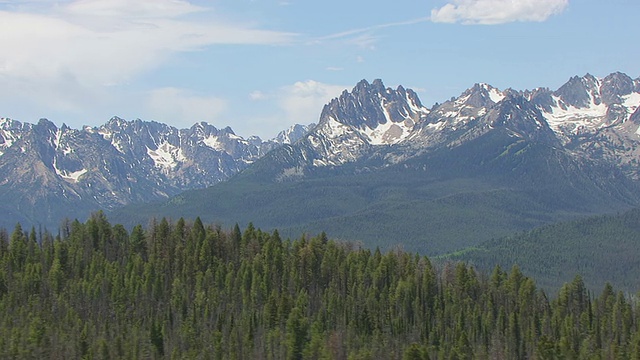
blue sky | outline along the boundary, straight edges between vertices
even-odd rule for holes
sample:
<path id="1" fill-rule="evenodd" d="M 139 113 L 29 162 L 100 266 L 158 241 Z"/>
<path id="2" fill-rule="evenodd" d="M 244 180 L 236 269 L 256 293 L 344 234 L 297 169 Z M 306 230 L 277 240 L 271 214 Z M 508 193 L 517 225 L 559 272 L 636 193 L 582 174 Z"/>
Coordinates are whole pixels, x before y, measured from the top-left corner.
<path id="1" fill-rule="evenodd" d="M 316 122 L 324 104 L 343 90 L 352 88 L 359 80 L 381 78 L 387 86 L 402 85 L 416 90 L 426 107 L 459 94 L 479 81 L 501 88 L 528 89 L 541 86 L 556 89 L 572 76 L 588 73 L 601 77 L 618 70 L 635 78 L 640 76 L 640 52 L 637 42 L 640 31 L 635 18 L 640 11 L 640 0 L 397 0 L 393 1 L 329 0 L 218 0 L 208 1 L 166 0 L 0 0 L 0 116 L 33 123 L 42 117 L 77 128 L 83 125 L 98 126 L 114 115 L 129 119 L 157 120 L 183 129 L 204 120 L 218 127 L 231 126 L 239 135 L 269 137 L 295 123 Z"/>

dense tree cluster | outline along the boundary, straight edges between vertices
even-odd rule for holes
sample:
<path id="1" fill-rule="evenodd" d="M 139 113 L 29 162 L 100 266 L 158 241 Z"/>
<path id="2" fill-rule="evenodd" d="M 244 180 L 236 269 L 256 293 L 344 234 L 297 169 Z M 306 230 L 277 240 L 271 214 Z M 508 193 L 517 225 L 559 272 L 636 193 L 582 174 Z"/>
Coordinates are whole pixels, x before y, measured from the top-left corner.
<path id="1" fill-rule="evenodd" d="M 484 271 L 491 271 L 497 264 L 508 269 L 516 263 L 524 273 L 535 278 L 538 285 L 553 294 L 566 282 L 570 282 L 575 274 L 580 274 L 589 289 L 602 289 L 607 282 L 619 289 L 629 292 L 637 292 L 640 288 L 640 209 L 633 209 L 620 214 L 596 216 L 548 225 L 524 232 L 488 241 L 478 246 L 471 247 L 440 258 L 442 259 L 467 262 Z"/>
<path id="2" fill-rule="evenodd" d="M 129 233 L 123 226 L 110 224 L 102 213 L 95 214 L 85 223 L 68 222 L 57 236 L 35 230 L 25 231 L 18 224 L 12 234 L 0 231 L 0 358 L 101 358 L 312 359 L 626 359 L 640 359 L 640 303 L 607 285 L 599 296 L 590 295 L 579 276 L 561 288 L 553 301 L 516 267 L 507 272 L 497 267 L 486 276 L 461 262 L 436 269 L 427 258 L 400 251 L 383 253 L 329 240 L 323 235 L 283 241 L 277 232 L 265 233 L 250 225 L 242 232 L 238 226 L 227 232 L 215 226 L 205 226 L 199 219 L 189 222 L 154 221 L 145 229 L 138 225 Z"/>

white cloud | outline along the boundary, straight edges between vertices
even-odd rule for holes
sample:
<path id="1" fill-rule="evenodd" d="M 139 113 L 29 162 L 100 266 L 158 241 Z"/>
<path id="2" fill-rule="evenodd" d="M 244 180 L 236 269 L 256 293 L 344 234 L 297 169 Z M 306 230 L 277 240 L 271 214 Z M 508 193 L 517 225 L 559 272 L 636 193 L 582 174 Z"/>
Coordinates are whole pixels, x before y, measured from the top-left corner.
<path id="1" fill-rule="evenodd" d="M 150 18 L 175 17 L 205 10 L 205 9 L 191 4 L 187 1 L 181 0 L 164 1 L 148 0 L 111 0 L 107 1 L 101 0 L 76 0 L 68 5 L 65 9 L 67 12 L 85 16 L 90 15 L 102 17 L 113 17 Z"/>
<path id="2" fill-rule="evenodd" d="M 569 0 L 451 0 L 453 1 L 440 8 L 433 9 L 431 13 L 431 21 L 436 22 L 491 25 L 519 21 L 525 22 L 530 21 L 539 22 L 547 20 L 551 16 L 561 13 L 568 6 Z"/>
<path id="3" fill-rule="evenodd" d="M 1 103 L 20 103 L 40 106 L 45 103 L 51 103 L 51 112 L 76 110 L 75 113 L 87 113 L 108 93 L 134 82 L 138 76 L 160 68 L 177 53 L 197 51 L 218 44 L 286 44 L 294 41 L 294 34 L 259 29 L 249 25 L 223 20 L 210 8 L 205 8 L 184 0 L 81 0 L 59 1 L 13 1 L 0 8 L 0 75 L 4 90 L 0 90 L 0 95 L 5 95 Z"/>
<path id="4" fill-rule="evenodd" d="M 261 91 L 257 90 L 255 91 L 254 91 L 249 94 L 249 98 L 254 101 L 258 101 L 267 99 L 268 97 L 268 95 Z"/>
<path id="5" fill-rule="evenodd" d="M 148 111 L 155 120 L 180 126 L 189 127 L 197 122 L 204 121 L 212 123 L 227 109 L 227 104 L 225 100 L 212 96 L 208 96 L 197 94 L 185 89 L 169 87 L 152 90 L 148 97 L 147 105 Z"/>
<path id="6" fill-rule="evenodd" d="M 181 0 L 78 0 L 58 5 L 41 5 L 40 11 L 0 11 L 0 48 L 12 50 L 0 52 L 0 75 L 22 80 L 44 80 L 66 76 L 74 77 L 79 83 L 91 85 L 108 85 L 124 83 L 139 73 L 158 67 L 173 53 L 197 50 L 215 44 L 270 44 L 285 43 L 293 39 L 291 34 L 261 30 L 223 22 L 213 18 L 197 21 L 189 18 L 189 14 L 206 12 L 205 9 Z"/>

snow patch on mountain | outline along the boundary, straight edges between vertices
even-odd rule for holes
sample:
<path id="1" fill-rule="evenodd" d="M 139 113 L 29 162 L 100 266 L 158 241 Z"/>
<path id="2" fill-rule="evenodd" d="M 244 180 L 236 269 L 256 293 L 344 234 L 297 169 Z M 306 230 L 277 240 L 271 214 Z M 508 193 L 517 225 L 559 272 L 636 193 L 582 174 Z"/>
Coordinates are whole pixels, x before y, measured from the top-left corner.
<path id="1" fill-rule="evenodd" d="M 0 130 L 0 155 L 2 154 L 4 150 L 12 146 L 16 139 L 16 137 L 9 131 L 2 129 L 4 130 Z"/>
<path id="2" fill-rule="evenodd" d="M 367 142 L 363 137 L 361 130 L 355 130 L 352 126 L 344 124 L 338 121 L 334 117 L 330 117 L 322 125 L 318 127 L 314 133 L 310 134 L 307 138 L 311 145 L 318 154 L 322 154 L 319 161 L 313 163 L 317 166 L 335 166 L 344 164 L 356 160 L 362 149 L 368 146 Z"/>
<path id="3" fill-rule="evenodd" d="M 336 139 L 342 136 L 348 135 L 348 134 L 354 132 L 350 126 L 343 124 L 331 116 L 326 124 L 326 129 L 329 130 L 325 133 L 329 139 Z"/>
<path id="4" fill-rule="evenodd" d="M 396 144 L 407 138 L 413 129 L 414 123 L 409 117 L 404 122 L 396 123 L 389 121 L 383 124 L 379 124 L 376 128 L 372 129 L 368 127 L 361 131 L 368 139 L 370 144 L 375 145 L 383 145 Z"/>
<path id="5" fill-rule="evenodd" d="M 75 183 L 78 182 L 80 177 L 88 172 L 88 170 L 87 169 L 83 169 L 73 172 L 69 172 L 62 170 L 60 170 L 56 168 L 56 173 L 65 180 L 69 182 Z"/>
<path id="6" fill-rule="evenodd" d="M 543 112 L 543 115 L 552 129 L 557 133 L 563 133 L 567 132 L 571 134 L 577 134 L 596 129 L 603 126 L 607 111 L 607 105 L 601 102 L 597 104 L 592 97 L 590 103 L 585 107 L 576 107 L 572 105 L 567 105 L 557 96 L 553 95 L 552 97 L 556 105 L 551 107 L 551 112 Z"/>
<path id="7" fill-rule="evenodd" d="M 414 113 L 419 115 L 420 116 L 425 116 L 429 114 L 430 110 L 427 108 L 416 103 L 414 99 L 410 96 L 410 93 L 406 93 L 405 96 L 406 102 L 408 105 L 410 110 Z"/>
<path id="8" fill-rule="evenodd" d="M 12 146 L 15 142 L 19 140 L 21 136 L 20 128 L 22 127 L 22 124 L 9 118 L 0 118 L 0 156 L 2 156 L 5 150 Z"/>
<path id="9" fill-rule="evenodd" d="M 79 182 L 80 177 L 88 172 L 88 170 L 84 168 L 74 171 L 70 171 L 63 169 L 59 169 L 57 162 L 57 158 L 54 157 L 53 162 L 53 168 L 56 174 L 66 181 L 71 183 L 75 183 Z"/>
<path id="10" fill-rule="evenodd" d="M 179 164 L 181 162 L 185 160 L 185 158 L 180 148 L 171 144 L 168 142 L 162 142 L 158 148 L 154 150 L 147 147 L 147 153 L 151 158 L 157 168 L 162 168 L 168 170 L 172 170 L 176 168 Z"/>
<path id="11" fill-rule="evenodd" d="M 210 148 L 215 149 L 213 150 L 224 152 L 225 150 L 225 145 L 221 142 L 220 142 L 218 137 L 213 135 L 208 137 L 207 137 L 202 140 L 202 143 Z"/>
<path id="12" fill-rule="evenodd" d="M 632 93 L 630 94 L 622 97 L 623 102 L 622 103 L 623 106 L 627 108 L 627 110 L 628 116 L 626 120 L 628 120 L 633 113 L 637 110 L 640 105 L 640 93 Z"/>
<path id="13" fill-rule="evenodd" d="M 505 98 L 505 95 L 497 89 L 492 87 L 489 90 L 488 88 L 489 95 L 491 100 L 495 103 L 497 103 L 501 101 Z"/>

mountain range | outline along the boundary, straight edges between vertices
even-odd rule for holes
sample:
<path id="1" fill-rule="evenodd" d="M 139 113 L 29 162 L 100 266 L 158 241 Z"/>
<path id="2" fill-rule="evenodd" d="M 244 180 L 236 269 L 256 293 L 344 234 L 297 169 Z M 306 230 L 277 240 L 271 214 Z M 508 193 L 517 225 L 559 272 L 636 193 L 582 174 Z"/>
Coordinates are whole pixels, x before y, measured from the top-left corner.
<path id="1" fill-rule="evenodd" d="M 640 80 L 615 72 L 601 79 L 590 75 L 572 78 L 558 89 L 500 90 L 488 84 L 477 84 L 450 100 L 426 108 L 414 91 L 402 87 L 386 88 L 381 80 L 359 82 L 351 91 L 346 91 L 323 107 L 317 126 L 296 126 L 274 139 L 240 138 L 229 127 L 221 130 L 202 122 L 182 131 L 156 122 L 126 121 L 115 117 L 102 127 L 75 130 L 42 120 L 34 126 L 3 118 L 0 124 L 0 199 L 6 227 L 17 221 L 55 226 L 62 217 L 86 217 L 89 211 L 100 209 L 111 211 L 115 221 L 127 224 L 144 223 L 152 217 L 196 217 L 230 226 L 235 222 L 253 222 L 262 228 L 278 228 L 290 233 L 327 231 L 332 236 L 384 247 L 400 244 L 411 250 L 434 254 L 450 251 L 544 224 L 589 214 L 613 212 L 640 204 L 638 149 L 640 142 Z"/>
<path id="2" fill-rule="evenodd" d="M 220 129 L 203 122 L 195 124 L 190 129 L 180 129 L 160 123 L 137 120 L 128 121 L 115 117 L 100 127 L 85 127 L 79 130 L 63 125 L 59 128 L 47 119 L 42 119 L 36 124 L 23 123 L 5 118 L 0 119 L 0 209 L 3 215 L 2 226 L 11 226 L 17 222 L 29 225 L 58 226 L 62 218 L 86 218 L 91 211 L 114 209 L 128 204 L 157 201 L 189 189 L 206 187 L 227 179 L 245 168 L 268 152 L 284 143 L 295 141 L 307 131 L 307 126 L 297 125 L 280 133 L 276 138 L 264 141 L 257 137 L 243 138 L 235 134 L 231 128 Z"/>
<path id="3" fill-rule="evenodd" d="M 293 236 L 300 233 L 326 231 L 332 236 L 387 248 L 399 244 L 412 251 L 433 254 L 443 253 L 544 224 L 591 214 L 609 213 L 639 205 L 637 149 L 639 144 L 640 110 L 640 81 L 621 73 L 614 73 L 602 79 L 589 75 L 574 77 L 556 91 L 542 88 L 527 91 L 499 90 L 487 84 L 476 84 L 457 97 L 428 108 L 421 103 L 416 93 L 403 87 L 387 88 L 379 79 L 370 83 L 364 80 L 325 106 L 315 127 L 297 141 L 274 149 L 229 180 L 207 189 L 185 192 L 159 204 L 129 207 L 113 213 L 116 221 L 143 221 L 152 217 L 196 217 L 227 225 L 237 222 L 254 222 L 262 228 L 277 228 Z"/>

